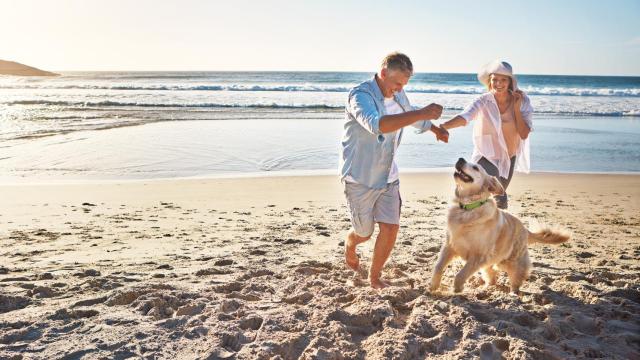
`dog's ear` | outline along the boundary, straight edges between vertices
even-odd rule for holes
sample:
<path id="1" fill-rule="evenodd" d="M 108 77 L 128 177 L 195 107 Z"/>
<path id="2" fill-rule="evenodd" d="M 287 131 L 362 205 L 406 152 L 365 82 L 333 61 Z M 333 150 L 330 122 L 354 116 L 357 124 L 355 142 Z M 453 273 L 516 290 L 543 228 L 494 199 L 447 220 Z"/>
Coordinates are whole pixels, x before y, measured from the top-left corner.
<path id="1" fill-rule="evenodd" d="M 497 177 L 493 176 L 489 176 L 485 181 L 485 186 L 487 187 L 488 191 L 496 195 L 503 195 L 504 193 L 504 189 Z"/>

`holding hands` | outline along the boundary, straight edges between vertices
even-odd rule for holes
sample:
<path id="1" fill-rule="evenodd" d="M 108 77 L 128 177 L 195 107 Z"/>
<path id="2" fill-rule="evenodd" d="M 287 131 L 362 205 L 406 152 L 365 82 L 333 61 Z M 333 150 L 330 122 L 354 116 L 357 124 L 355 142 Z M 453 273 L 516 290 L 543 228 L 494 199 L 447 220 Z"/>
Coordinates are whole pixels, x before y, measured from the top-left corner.
<path id="1" fill-rule="evenodd" d="M 442 106 L 438 104 L 433 103 L 421 109 L 426 119 L 430 120 L 434 120 L 439 119 L 441 115 L 443 110 Z M 447 130 L 442 127 L 439 127 L 434 124 L 433 123 L 430 129 L 435 135 L 437 140 L 446 143 L 448 142 L 449 134 Z"/>
<path id="2" fill-rule="evenodd" d="M 435 125 L 432 124 L 431 128 L 429 129 L 435 134 L 437 141 L 441 141 L 445 143 L 448 143 L 449 134 L 447 130 L 443 127 L 439 127 Z"/>

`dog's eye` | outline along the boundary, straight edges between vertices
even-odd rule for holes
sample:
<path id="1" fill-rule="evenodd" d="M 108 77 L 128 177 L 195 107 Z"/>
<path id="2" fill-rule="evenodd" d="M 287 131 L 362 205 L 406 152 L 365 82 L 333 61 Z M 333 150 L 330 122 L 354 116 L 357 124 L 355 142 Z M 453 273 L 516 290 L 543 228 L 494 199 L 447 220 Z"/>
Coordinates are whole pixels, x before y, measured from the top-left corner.
<path id="1" fill-rule="evenodd" d="M 474 170 L 478 171 L 479 170 L 478 166 L 474 165 L 473 168 Z"/>

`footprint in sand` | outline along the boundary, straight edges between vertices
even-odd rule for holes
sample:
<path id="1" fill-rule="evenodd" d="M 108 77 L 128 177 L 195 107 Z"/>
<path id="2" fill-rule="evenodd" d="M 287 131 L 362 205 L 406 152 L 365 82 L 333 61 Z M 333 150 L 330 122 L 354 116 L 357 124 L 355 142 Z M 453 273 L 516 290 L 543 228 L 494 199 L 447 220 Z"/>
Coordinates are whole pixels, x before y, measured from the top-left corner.
<path id="1" fill-rule="evenodd" d="M 235 299 L 224 299 L 221 303 L 219 308 L 222 313 L 228 314 L 233 313 L 240 309 L 243 305 L 243 303 L 242 302 Z"/>
<path id="2" fill-rule="evenodd" d="M 259 316 L 255 315 L 249 315 L 239 320 L 239 325 L 241 329 L 246 330 L 250 329 L 253 330 L 259 330 L 263 323 L 263 318 Z"/>
<path id="3" fill-rule="evenodd" d="M 4 313 L 24 308 L 31 304 L 31 300 L 27 297 L 21 296 L 16 296 L 6 295 L 0 294 L 0 313 Z"/>

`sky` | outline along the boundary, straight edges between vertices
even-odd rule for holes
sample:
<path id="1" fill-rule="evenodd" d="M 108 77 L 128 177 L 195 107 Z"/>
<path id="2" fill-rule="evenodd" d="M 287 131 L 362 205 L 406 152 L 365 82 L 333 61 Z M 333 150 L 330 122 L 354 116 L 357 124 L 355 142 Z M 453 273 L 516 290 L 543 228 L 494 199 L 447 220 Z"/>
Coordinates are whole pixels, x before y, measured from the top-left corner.
<path id="1" fill-rule="evenodd" d="M 640 75 L 640 0 L 617 0 L 461 1 L 293 0 L 235 0 L 231 1 L 167 0 L 0 0 L 0 59 L 14 61 L 52 71 L 87 70 L 138 70 L 303 71 L 376 71 L 382 58 L 389 52 L 402 51 L 411 57 L 416 72 L 475 72 L 484 64 L 495 59 L 509 60 L 517 74 Z"/>

